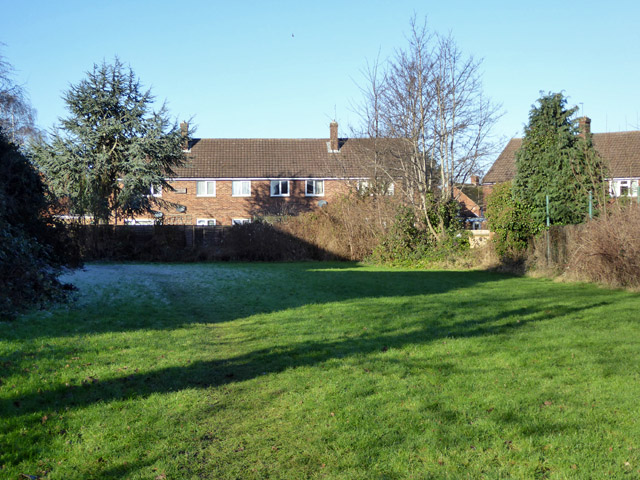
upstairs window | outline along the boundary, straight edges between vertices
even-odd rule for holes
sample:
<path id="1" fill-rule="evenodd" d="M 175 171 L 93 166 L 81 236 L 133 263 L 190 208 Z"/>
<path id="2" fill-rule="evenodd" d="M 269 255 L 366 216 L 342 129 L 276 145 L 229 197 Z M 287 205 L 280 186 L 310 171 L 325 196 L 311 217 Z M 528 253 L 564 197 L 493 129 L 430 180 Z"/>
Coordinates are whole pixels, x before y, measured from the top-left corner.
<path id="1" fill-rule="evenodd" d="M 196 196 L 205 197 L 216 197 L 216 181 L 197 181 L 196 188 Z"/>
<path id="2" fill-rule="evenodd" d="M 232 225 L 240 225 L 247 224 L 251 223 L 251 220 L 246 218 L 236 218 L 232 219 Z"/>
<path id="3" fill-rule="evenodd" d="M 247 197 L 251 195 L 251 181 L 232 181 L 232 196 L 237 197 Z"/>
<path id="4" fill-rule="evenodd" d="M 324 180 L 306 180 L 306 196 L 324 196 Z"/>
<path id="5" fill-rule="evenodd" d="M 162 197 L 162 185 L 158 185 L 158 186 L 151 185 L 150 190 L 150 192 L 151 196 L 156 197 Z"/>
<path id="6" fill-rule="evenodd" d="M 289 180 L 275 180 L 271 182 L 271 196 L 276 197 L 289 196 Z"/>

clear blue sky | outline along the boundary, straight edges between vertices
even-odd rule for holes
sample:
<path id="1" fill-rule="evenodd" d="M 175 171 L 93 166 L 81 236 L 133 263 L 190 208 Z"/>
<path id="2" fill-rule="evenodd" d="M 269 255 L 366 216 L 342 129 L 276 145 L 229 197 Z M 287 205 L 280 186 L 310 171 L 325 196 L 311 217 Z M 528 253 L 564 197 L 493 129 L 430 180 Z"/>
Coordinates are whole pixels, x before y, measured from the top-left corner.
<path id="1" fill-rule="evenodd" d="M 171 114 L 181 120 L 193 117 L 199 137 L 246 137 L 311 138 L 329 137 L 329 123 L 335 116 L 343 136 L 357 120 L 351 106 L 361 98 L 356 83 L 362 81 L 361 71 L 367 60 L 392 56 L 394 49 L 405 46 L 411 16 L 427 17 L 430 28 L 441 33 L 451 32 L 462 51 L 482 60 L 484 93 L 502 106 L 505 113 L 493 133 L 500 138 L 520 137 L 530 109 L 541 91 L 562 91 L 591 118 L 593 132 L 640 129 L 640 3 L 636 0 L 507 2 L 494 0 L 476 1 L 301 1 L 150 1 L 132 0 L 28 1 L 5 3 L 0 20 L 0 42 L 5 43 L 0 52 L 17 70 L 16 80 L 24 85 L 38 114 L 38 124 L 47 129 L 67 114 L 60 94 L 83 78 L 93 64 L 118 57 L 131 66 L 144 85 L 151 88 L 158 100 L 166 100 Z"/>

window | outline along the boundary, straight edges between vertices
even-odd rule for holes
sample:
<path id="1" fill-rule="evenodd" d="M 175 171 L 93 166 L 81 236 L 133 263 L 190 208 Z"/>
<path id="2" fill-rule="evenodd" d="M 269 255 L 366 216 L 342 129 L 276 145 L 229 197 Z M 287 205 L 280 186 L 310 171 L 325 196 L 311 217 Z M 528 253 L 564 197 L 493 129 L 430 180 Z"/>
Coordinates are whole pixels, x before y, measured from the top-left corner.
<path id="1" fill-rule="evenodd" d="M 285 196 L 289 196 L 289 180 L 272 180 L 271 183 L 271 197 Z"/>
<path id="2" fill-rule="evenodd" d="M 162 185 L 158 185 L 158 186 L 151 185 L 150 190 L 150 194 L 154 197 L 161 197 L 162 195 Z"/>
<path id="3" fill-rule="evenodd" d="M 134 226 L 145 226 L 154 225 L 154 220 L 150 219 L 125 219 L 124 221 L 125 225 Z"/>
<path id="4" fill-rule="evenodd" d="M 358 180 L 357 185 L 357 190 L 361 195 L 365 195 L 369 193 L 370 185 L 369 180 Z"/>
<path id="5" fill-rule="evenodd" d="M 252 223 L 250 219 L 242 218 L 234 218 L 236 219 L 232 219 L 232 225 L 240 225 Z"/>
<path id="6" fill-rule="evenodd" d="M 216 224 L 216 220 L 214 219 L 197 219 L 196 225 L 201 226 L 215 226 Z"/>
<path id="7" fill-rule="evenodd" d="M 306 180 L 306 196 L 324 196 L 324 180 Z"/>
<path id="8" fill-rule="evenodd" d="M 206 197 L 204 196 L 215 197 L 216 195 L 216 181 L 197 181 L 196 186 L 196 196 Z"/>
<path id="9" fill-rule="evenodd" d="M 395 193 L 395 187 L 394 183 L 390 183 L 387 187 L 386 194 L 389 195 L 394 195 Z"/>
<path id="10" fill-rule="evenodd" d="M 247 196 L 251 196 L 251 181 L 232 181 L 232 196 L 238 197 Z"/>
<path id="11" fill-rule="evenodd" d="M 623 180 L 619 182 L 619 196 L 628 196 L 629 194 L 629 181 L 627 180 Z"/>

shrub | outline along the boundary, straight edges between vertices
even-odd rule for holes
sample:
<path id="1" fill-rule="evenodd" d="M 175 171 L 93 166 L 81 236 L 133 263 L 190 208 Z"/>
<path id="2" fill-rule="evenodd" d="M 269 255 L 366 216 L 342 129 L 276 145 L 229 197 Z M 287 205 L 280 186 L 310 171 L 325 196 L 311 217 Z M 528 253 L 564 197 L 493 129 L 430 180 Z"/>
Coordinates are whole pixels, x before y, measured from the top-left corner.
<path id="1" fill-rule="evenodd" d="M 338 258 L 352 260 L 362 260 L 370 256 L 393 222 L 394 214 L 397 202 L 395 198 L 387 196 L 362 196 L 354 193 L 334 200 L 327 205 L 318 210 L 287 218 L 281 225 L 282 230 L 320 249 L 326 258 Z"/>
<path id="2" fill-rule="evenodd" d="M 580 235 L 576 236 L 576 243 L 569 248 L 573 251 L 567 269 L 567 276 L 579 280 L 594 282 L 616 287 L 640 287 L 640 219 L 640 207 L 632 204 L 627 206 L 618 205 L 610 208 L 608 214 L 589 221 L 580 228 Z"/>
<path id="3" fill-rule="evenodd" d="M 496 252 L 501 259 L 508 261 L 518 261 L 523 259 L 529 242 L 540 230 L 538 223 L 533 219 L 531 208 L 518 201 L 514 196 L 511 181 L 496 185 L 487 200 L 487 207 L 486 214 L 490 228 L 494 234 L 493 241 Z"/>
<path id="4" fill-rule="evenodd" d="M 69 262 L 64 257 L 68 250 L 64 242 L 64 226 L 55 223 L 51 214 L 52 206 L 48 200 L 46 189 L 35 169 L 15 145 L 9 142 L 0 131 L 0 277 L 2 284 L 0 291 L 0 316 L 7 318 L 13 317 L 20 311 L 33 306 L 40 306 L 52 300 L 61 299 L 67 290 L 57 279 L 63 265 Z"/>
<path id="5" fill-rule="evenodd" d="M 444 204 L 439 207 L 440 211 L 433 214 L 447 219 L 443 226 L 443 230 L 438 232 L 437 239 L 427 231 L 426 223 L 419 220 L 415 210 L 407 206 L 399 206 L 393 222 L 387 233 L 376 247 L 371 257 L 373 261 L 390 264 L 421 266 L 426 267 L 449 262 L 462 252 L 469 249 L 469 240 L 468 233 L 462 229 L 462 223 L 456 214 L 459 207 L 457 203 Z M 432 225 L 437 225 L 432 220 Z"/>

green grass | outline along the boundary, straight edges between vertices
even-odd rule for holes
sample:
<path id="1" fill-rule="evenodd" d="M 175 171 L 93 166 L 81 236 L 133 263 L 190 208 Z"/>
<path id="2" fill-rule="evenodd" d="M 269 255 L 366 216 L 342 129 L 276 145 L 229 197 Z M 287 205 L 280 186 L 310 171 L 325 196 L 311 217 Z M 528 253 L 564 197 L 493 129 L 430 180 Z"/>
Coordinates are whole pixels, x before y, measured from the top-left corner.
<path id="1" fill-rule="evenodd" d="M 463 478 L 640 478 L 640 296 L 626 292 L 481 272 L 440 272 L 364 267 L 352 264 L 294 264 L 92 265 L 73 279 L 80 289 L 76 303 L 0 324 L 0 478 L 19 479 L 24 474 L 53 479 L 129 478 L 149 479 L 316 478 L 338 479 Z"/>

